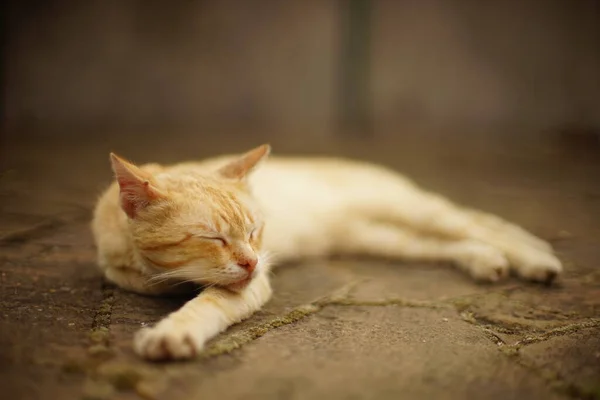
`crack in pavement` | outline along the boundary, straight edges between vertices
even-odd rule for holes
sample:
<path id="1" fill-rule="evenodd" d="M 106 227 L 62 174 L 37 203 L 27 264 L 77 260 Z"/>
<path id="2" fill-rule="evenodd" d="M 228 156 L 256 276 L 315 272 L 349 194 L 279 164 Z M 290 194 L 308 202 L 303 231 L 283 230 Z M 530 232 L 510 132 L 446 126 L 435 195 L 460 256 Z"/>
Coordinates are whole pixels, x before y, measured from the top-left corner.
<path id="1" fill-rule="evenodd" d="M 494 343 L 498 346 L 498 350 L 518 364 L 532 372 L 546 382 L 553 390 L 577 399 L 590 400 L 595 400 L 600 399 L 600 396 L 595 392 L 580 386 L 563 378 L 555 371 L 549 367 L 536 365 L 524 359 L 521 355 L 520 350 L 526 346 L 537 343 L 543 342 L 555 337 L 566 336 L 580 331 L 584 329 L 600 327 L 600 319 L 596 318 L 589 318 L 583 321 L 566 325 L 552 329 L 540 334 L 528 336 L 521 340 L 513 344 L 508 344 L 493 331 L 489 328 L 477 322 L 474 318 L 470 317 L 463 312 L 460 314 L 464 322 L 469 323 L 478 328 Z"/>
<path id="2" fill-rule="evenodd" d="M 600 327 L 600 318 L 589 318 L 580 322 L 566 325 L 552 329 L 544 333 L 533 336 L 529 336 L 510 346 L 520 349 L 524 346 L 545 341 L 551 338 L 566 335 L 577 332 L 582 329 L 597 327 Z"/>

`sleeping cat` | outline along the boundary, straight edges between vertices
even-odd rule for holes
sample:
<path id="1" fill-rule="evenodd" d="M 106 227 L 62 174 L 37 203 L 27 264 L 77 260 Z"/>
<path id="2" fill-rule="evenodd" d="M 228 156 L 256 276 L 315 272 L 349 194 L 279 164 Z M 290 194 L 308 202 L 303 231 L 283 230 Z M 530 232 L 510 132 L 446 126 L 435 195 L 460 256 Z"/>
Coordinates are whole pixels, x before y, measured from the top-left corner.
<path id="1" fill-rule="evenodd" d="M 196 163 L 184 163 L 166 167 L 155 164 L 136 166 L 111 153 L 111 161 L 116 180 L 100 198 L 95 211 L 92 227 L 98 251 L 98 262 L 108 280 L 125 289 L 139 293 L 159 295 L 178 290 L 180 282 L 192 282 L 205 287 L 199 295 L 152 327 L 142 329 L 134 339 L 134 350 L 148 360 L 193 358 L 208 340 L 232 325 L 250 316 L 268 301 L 272 293 L 269 281 L 270 253 L 280 262 L 341 254 L 369 255 L 389 258 L 451 262 L 477 280 L 494 282 L 505 278 L 511 269 L 523 279 L 550 282 L 563 270 L 549 244 L 522 229 L 495 216 L 457 206 L 443 198 L 424 191 L 404 177 L 381 166 L 342 159 L 314 158 L 267 158 L 271 148 L 264 144 L 240 156 L 225 156 Z"/>

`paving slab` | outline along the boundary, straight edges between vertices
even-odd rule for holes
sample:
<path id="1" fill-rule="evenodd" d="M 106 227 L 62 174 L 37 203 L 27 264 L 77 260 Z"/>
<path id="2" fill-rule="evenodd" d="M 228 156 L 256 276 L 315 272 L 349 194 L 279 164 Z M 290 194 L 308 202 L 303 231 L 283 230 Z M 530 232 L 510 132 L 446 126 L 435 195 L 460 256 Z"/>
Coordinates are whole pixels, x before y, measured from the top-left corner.
<path id="1" fill-rule="evenodd" d="M 350 259 L 331 264 L 332 268 L 344 270 L 354 273 L 362 283 L 351 292 L 354 298 L 367 301 L 390 298 L 400 298 L 424 301 L 442 301 L 461 297 L 500 291 L 522 285 L 514 279 L 494 285 L 474 285 L 472 280 L 468 275 L 447 263 L 387 262 L 366 259 L 357 261 Z"/>
<path id="2" fill-rule="evenodd" d="M 186 371 L 155 393 L 156 399 L 181 399 L 201 397 L 221 398 L 303 399 L 307 398 L 364 399 L 433 398 L 439 399 L 475 398 L 504 399 L 555 399 L 566 398 L 549 390 L 544 381 L 500 353 L 480 330 L 464 322 L 453 312 L 388 306 L 384 307 L 330 307 L 293 325 L 271 332 L 243 348 L 235 357 L 237 362 L 227 361 L 207 374 Z"/>

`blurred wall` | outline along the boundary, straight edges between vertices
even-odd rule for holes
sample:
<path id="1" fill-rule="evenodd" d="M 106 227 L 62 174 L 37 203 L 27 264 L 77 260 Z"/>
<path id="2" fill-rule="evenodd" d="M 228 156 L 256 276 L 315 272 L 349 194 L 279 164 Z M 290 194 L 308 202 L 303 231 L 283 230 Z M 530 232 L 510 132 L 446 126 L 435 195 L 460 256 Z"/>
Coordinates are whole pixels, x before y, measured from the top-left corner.
<path id="1" fill-rule="evenodd" d="M 373 42 L 373 96 L 375 119 L 382 122 L 397 119 L 428 119 L 445 123 L 471 124 L 476 123 L 504 123 L 543 127 L 578 124 L 600 126 L 600 2 L 593 0 L 534 0 L 510 1 L 444 0 L 403 1 L 386 0 L 377 2 Z"/>
<path id="2" fill-rule="evenodd" d="M 9 32 L 6 98 L 8 119 L 57 123 L 74 122 L 142 126 L 151 125 L 176 126 L 229 125 L 286 126 L 298 124 L 321 129 L 331 120 L 334 65 L 335 3 L 330 1 L 287 2 L 275 1 L 189 1 L 169 2 L 153 0 L 87 0 L 83 1 L 14 2 Z"/>
<path id="3" fill-rule="evenodd" d="M 5 127 L 84 125 L 112 127 L 248 127 L 286 131 L 309 130 L 324 133 L 331 132 L 338 117 L 341 30 L 340 8 L 349 4 L 343 1 L 320 0 L 289 2 L 275 1 L 199 1 L 163 2 L 156 0 L 130 0 L 44 1 L 11 1 L 6 14 L 5 69 L 3 91 Z M 373 0 L 370 71 L 370 110 L 376 127 L 384 129 L 409 123 L 459 124 L 519 124 L 543 128 L 566 124 L 600 125 L 600 8 L 596 0 L 480 1 L 470 0 Z"/>

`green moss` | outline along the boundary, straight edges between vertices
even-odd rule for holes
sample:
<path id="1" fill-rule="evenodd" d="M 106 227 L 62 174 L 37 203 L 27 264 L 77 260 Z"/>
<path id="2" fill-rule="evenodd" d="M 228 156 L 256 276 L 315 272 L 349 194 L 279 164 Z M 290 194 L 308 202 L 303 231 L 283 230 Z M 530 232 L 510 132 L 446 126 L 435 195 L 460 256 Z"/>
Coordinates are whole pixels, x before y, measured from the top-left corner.
<path id="1" fill-rule="evenodd" d="M 110 333 L 108 328 L 106 327 L 98 327 L 94 329 L 88 334 L 88 335 L 90 339 L 93 343 L 107 343 L 110 338 Z"/>
<path id="2" fill-rule="evenodd" d="M 92 326 L 95 329 L 102 327 L 109 327 L 112 313 L 112 308 L 114 304 L 115 300 L 114 291 L 111 287 L 105 286 L 102 288 L 103 294 L 103 299 L 95 314 L 94 319 Z"/>
<path id="3" fill-rule="evenodd" d="M 465 321 L 472 324 L 476 324 L 477 322 L 473 313 L 468 311 L 465 311 L 460 313 L 460 317 Z"/>
<path id="4" fill-rule="evenodd" d="M 500 347 L 503 347 L 505 344 L 504 340 L 498 336 L 495 332 L 487 328 L 483 327 L 481 328 L 483 332 L 489 339 Z"/>
<path id="5" fill-rule="evenodd" d="M 510 357 L 517 357 L 520 355 L 519 350 L 517 347 L 512 346 L 508 346 L 504 345 L 506 346 L 500 346 L 499 349 L 502 353 Z"/>
<path id="6" fill-rule="evenodd" d="M 365 306 L 369 307 L 386 306 L 397 306 L 413 308 L 423 308 L 438 309 L 447 308 L 447 306 L 439 303 L 425 301 L 411 300 L 397 298 L 393 298 L 377 300 L 361 300 L 345 298 L 340 298 L 338 299 L 333 299 L 324 301 L 320 304 L 325 305 L 348 306 Z"/>
<path id="7" fill-rule="evenodd" d="M 112 296 L 110 296 L 103 302 L 98 310 L 99 313 L 110 313 L 112 310 L 112 304 L 114 301 L 114 297 Z"/>
<path id="8" fill-rule="evenodd" d="M 569 334 L 574 333 L 582 329 L 600 326 L 600 319 L 596 318 L 591 318 L 582 322 L 571 324 L 556 328 L 541 334 L 527 337 L 517 343 L 518 346 L 522 346 L 540 342 L 547 340 L 553 337 L 559 336 L 563 336 Z"/>
<path id="9" fill-rule="evenodd" d="M 449 304 L 450 304 L 456 308 L 456 309 L 459 313 L 464 311 L 468 309 L 473 303 L 473 299 L 471 298 L 459 298 L 451 300 L 450 299 Z"/>

